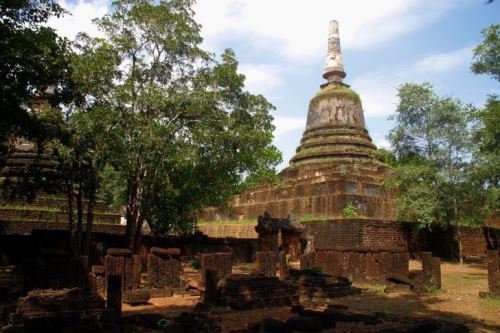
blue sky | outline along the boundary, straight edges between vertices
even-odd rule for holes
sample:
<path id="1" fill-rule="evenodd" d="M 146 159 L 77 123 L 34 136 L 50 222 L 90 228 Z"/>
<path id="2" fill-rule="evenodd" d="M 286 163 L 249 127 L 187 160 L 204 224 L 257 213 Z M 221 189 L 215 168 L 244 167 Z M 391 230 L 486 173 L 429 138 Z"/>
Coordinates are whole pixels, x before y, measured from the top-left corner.
<path id="1" fill-rule="evenodd" d="M 387 147 L 386 136 L 392 125 L 387 119 L 397 105 L 396 88 L 403 82 L 431 82 L 439 94 L 448 95 L 479 106 L 483 104 L 488 93 L 500 93 L 499 83 L 485 76 L 470 73 L 471 51 L 481 40 L 480 31 L 492 23 L 500 23 L 500 0 L 485 6 L 486 0 L 327 0 L 323 1 L 267 0 L 199 0 L 195 7 L 197 21 L 203 25 L 204 47 L 218 54 L 225 48 L 233 48 L 240 62 L 240 71 L 247 76 L 247 87 L 251 92 L 264 94 L 275 107 L 275 144 L 283 153 L 283 162 L 278 169 L 286 167 L 300 141 L 305 125 L 309 101 L 324 81 L 321 77 L 327 45 L 328 22 L 332 19 L 338 19 L 344 66 L 347 76 L 344 81 L 361 95 L 368 130 L 375 144 Z M 61 4 L 74 15 L 48 22 L 63 35 L 73 39 L 79 30 L 98 34 L 89 20 L 107 13 L 110 1 L 100 0 L 61 1 Z"/>

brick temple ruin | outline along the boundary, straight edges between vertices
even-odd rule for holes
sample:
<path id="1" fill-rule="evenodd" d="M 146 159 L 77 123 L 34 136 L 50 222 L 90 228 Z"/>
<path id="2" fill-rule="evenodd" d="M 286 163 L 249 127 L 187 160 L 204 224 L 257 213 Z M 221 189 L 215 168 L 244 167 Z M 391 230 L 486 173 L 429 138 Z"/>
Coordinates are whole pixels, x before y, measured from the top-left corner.
<path id="1" fill-rule="evenodd" d="M 89 257 L 73 258 L 70 252 L 68 224 L 57 220 L 50 223 L 0 221 L 0 282 L 0 302 L 3 297 L 14 304 L 1 313 L 0 326 L 3 332 L 36 332 L 41 329 L 80 329 L 83 325 L 90 331 L 118 331 L 120 324 L 133 323 L 136 318 L 122 316 L 122 304 L 151 306 L 151 299 L 164 298 L 167 304 L 174 296 L 193 297 L 193 311 L 163 322 L 165 331 L 180 332 L 218 332 L 217 322 L 208 310 L 225 308 L 223 312 L 215 312 L 217 317 L 226 313 L 238 317 L 240 311 L 283 307 L 290 310 L 286 318 L 253 318 L 239 329 L 230 332 L 323 332 L 337 328 L 341 332 L 463 332 L 463 327 L 435 319 L 407 317 L 387 313 L 352 310 L 346 306 L 336 304 L 338 298 L 363 292 L 351 284 L 360 280 L 386 284 L 395 291 L 410 290 L 427 292 L 441 287 L 441 260 L 432 252 L 417 251 L 422 259 L 422 269 L 414 277 L 409 270 L 410 246 L 407 233 L 395 220 L 391 195 L 381 186 L 389 169 L 374 156 L 375 148 L 365 128 L 363 112 L 359 98 L 342 80 L 346 76 L 342 65 L 337 22 L 331 21 L 327 62 L 323 76 L 327 81 L 311 101 L 306 130 L 296 154 L 281 175 L 284 185 L 278 189 L 263 186 L 249 190 L 238 198 L 235 207 L 237 214 L 246 217 L 259 217 L 257 226 L 251 226 L 255 239 L 224 238 L 219 240 L 197 233 L 188 236 L 144 235 L 142 247 L 137 255 L 124 248 L 124 227 L 117 225 L 95 225 Z M 489 296 L 499 296 L 500 274 L 498 251 L 488 251 Z M 310 223 L 300 223 L 300 215 L 327 216 L 331 218 Z M 363 218 L 349 218 L 342 216 L 343 208 L 353 206 Z M 244 271 L 234 264 L 255 262 L 255 268 Z M 151 313 L 146 313 L 156 330 L 161 322 Z M 480 236 L 472 235 L 471 245 Z M 207 214 L 215 214 L 214 210 L 207 210 Z"/>
<path id="2" fill-rule="evenodd" d="M 251 188 L 235 198 L 231 215 L 240 218 L 256 218 L 264 212 L 268 212 L 273 216 L 284 217 L 291 214 L 336 217 L 342 217 L 344 208 L 348 206 L 354 207 L 361 216 L 384 220 L 397 218 L 392 197 L 382 185 L 388 174 L 388 167 L 376 157 L 376 147 L 372 142 L 365 125 L 364 115 L 360 98 L 343 80 L 346 75 L 343 66 L 337 21 L 331 21 L 328 42 L 328 50 L 323 78 L 328 82 L 321 85 L 319 92 L 310 100 L 305 131 L 294 156 L 290 161 L 288 167 L 279 173 L 281 186 L 277 187 L 268 185 Z M 222 214 L 215 209 L 207 209 L 203 217 L 207 220 L 216 220 Z"/>

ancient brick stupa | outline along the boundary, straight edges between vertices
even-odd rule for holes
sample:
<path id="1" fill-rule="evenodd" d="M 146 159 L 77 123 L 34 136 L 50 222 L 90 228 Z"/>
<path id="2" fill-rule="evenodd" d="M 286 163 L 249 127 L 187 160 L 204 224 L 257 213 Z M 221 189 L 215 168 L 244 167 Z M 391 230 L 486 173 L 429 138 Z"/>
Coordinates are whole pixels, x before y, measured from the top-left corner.
<path id="1" fill-rule="evenodd" d="M 331 21 L 328 39 L 328 49 L 323 77 L 326 81 L 321 87 L 320 91 L 310 100 L 306 127 L 299 146 L 288 167 L 279 174 L 282 185 L 274 186 L 268 185 L 252 188 L 237 197 L 233 203 L 233 218 L 255 218 L 267 210 L 272 216 L 283 217 L 293 213 L 300 216 L 345 218 L 346 209 L 355 212 L 360 217 L 388 220 L 395 217 L 392 201 L 382 184 L 388 173 L 388 167 L 376 157 L 376 149 L 366 129 L 363 111 L 360 97 L 342 81 L 346 76 L 343 66 L 337 21 Z M 206 210 L 205 218 L 212 220 L 218 217 L 216 210 Z"/>

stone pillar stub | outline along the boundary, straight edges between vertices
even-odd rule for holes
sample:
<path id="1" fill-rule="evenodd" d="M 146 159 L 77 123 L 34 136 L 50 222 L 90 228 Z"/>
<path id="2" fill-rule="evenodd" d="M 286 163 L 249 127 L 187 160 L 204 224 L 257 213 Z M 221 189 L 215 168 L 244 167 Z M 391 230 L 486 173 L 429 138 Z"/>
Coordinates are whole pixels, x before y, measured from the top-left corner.
<path id="1" fill-rule="evenodd" d="M 488 258 L 488 266 L 487 264 L 488 272 L 488 281 L 489 293 L 500 296 L 500 269 L 499 265 L 500 265 L 499 259 L 498 250 L 487 250 Z"/>
<path id="2" fill-rule="evenodd" d="M 441 267 L 440 258 L 438 257 L 432 257 L 432 270 L 431 274 L 432 276 L 431 281 L 434 287 L 438 289 L 441 289 Z"/>
<path id="3" fill-rule="evenodd" d="M 121 316 L 122 308 L 122 280 L 121 276 L 113 275 L 109 275 L 107 278 L 107 283 L 106 304 L 108 308 L 114 309 L 119 316 Z"/>
<path id="4" fill-rule="evenodd" d="M 429 284 L 431 283 L 432 275 L 432 253 L 430 252 L 421 252 L 422 270 L 422 277 L 424 284 Z"/>

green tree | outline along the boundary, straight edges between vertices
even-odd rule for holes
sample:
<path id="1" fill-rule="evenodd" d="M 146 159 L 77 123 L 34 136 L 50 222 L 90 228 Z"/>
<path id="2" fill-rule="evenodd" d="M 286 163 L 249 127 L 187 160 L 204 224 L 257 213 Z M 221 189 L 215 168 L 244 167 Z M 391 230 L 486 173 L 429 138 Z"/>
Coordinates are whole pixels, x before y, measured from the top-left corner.
<path id="1" fill-rule="evenodd" d="M 473 121 L 472 134 L 472 140 L 475 144 L 473 159 L 474 173 L 474 179 L 477 183 L 477 186 L 484 189 L 484 200 L 483 204 L 485 217 L 498 217 L 500 213 L 500 101 L 496 95 L 493 95 L 488 97 L 485 107 L 477 110 L 472 114 L 471 119 Z"/>
<path id="2" fill-rule="evenodd" d="M 500 24 L 494 24 L 483 30 L 482 29 L 483 40 L 473 51 L 474 56 L 471 66 L 472 73 L 481 74 L 486 74 L 498 81 L 500 81 Z"/>
<path id="3" fill-rule="evenodd" d="M 397 189 L 399 195 L 397 200 L 401 218 L 418 223 L 420 227 L 430 227 L 434 225 L 454 226 L 458 230 L 459 256 L 461 260 L 461 224 L 481 221 L 476 218 L 477 199 L 480 197 L 472 183 L 470 133 L 467 119 L 474 109 L 470 106 L 464 105 L 458 100 L 437 96 L 429 83 L 418 84 L 406 83 L 398 88 L 399 104 L 393 117 L 396 121 L 395 127 L 390 131 L 389 138 L 397 160 L 397 164 L 388 183 L 389 187 Z"/>
<path id="4" fill-rule="evenodd" d="M 40 125 L 39 119 L 31 112 L 35 95 L 48 100 L 53 107 L 68 99 L 69 75 L 69 60 L 70 48 L 67 40 L 61 38 L 50 28 L 43 25 L 51 16 L 61 16 L 65 11 L 52 0 L 34 0 L 16 1 L 2 0 L 0 6 L 0 43 L 1 47 L 0 58 L 0 101 L 0 155 L 5 154 L 7 150 L 8 142 L 12 135 L 22 135 L 26 137 L 36 137 L 41 139 L 47 133 L 43 133 L 44 127 Z"/>
<path id="5" fill-rule="evenodd" d="M 114 1 L 112 13 L 95 22 L 105 34 L 106 39 L 94 39 L 81 35 L 79 43 L 80 52 L 75 62 L 75 81 L 88 87 L 82 95 L 84 109 L 97 108 L 106 110 L 113 133 L 108 143 L 98 149 L 108 149 L 107 163 L 124 185 L 124 196 L 127 222 L 126 235 L 129 248 L 136 250 L 139 245 L 142 225 L 146 220 L 155 231 L 182 229 L 192 221 L 193 214 L 204 206 L 223 204 L 234 194 L 246 175 L 273 169 L 280 159 L 280 154 L 272 144 L 272 118 L 268 112 L 273 108 L 265 98 L 244 91 L 244 77 L 237 73 L 237 62 L 233 52 L 226 49 L 219 61 L 198 47 L 201 42 L 198 25 L 193 19 L 192 0 L 153 1 L 147 0 Z"/>

